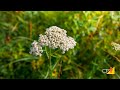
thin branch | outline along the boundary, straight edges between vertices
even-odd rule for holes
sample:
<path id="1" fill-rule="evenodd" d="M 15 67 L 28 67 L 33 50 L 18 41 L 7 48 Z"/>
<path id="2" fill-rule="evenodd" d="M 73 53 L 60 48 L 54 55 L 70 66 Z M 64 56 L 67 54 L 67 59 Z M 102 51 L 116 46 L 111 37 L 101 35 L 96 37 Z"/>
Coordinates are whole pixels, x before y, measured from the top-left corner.
<path id="1" fill-rule="evenodd" d="M 107 51 L 103 50 L 114 58 L 119 62 L 120 62 L 120 59 L 117 57 L 113 55 Z"/>

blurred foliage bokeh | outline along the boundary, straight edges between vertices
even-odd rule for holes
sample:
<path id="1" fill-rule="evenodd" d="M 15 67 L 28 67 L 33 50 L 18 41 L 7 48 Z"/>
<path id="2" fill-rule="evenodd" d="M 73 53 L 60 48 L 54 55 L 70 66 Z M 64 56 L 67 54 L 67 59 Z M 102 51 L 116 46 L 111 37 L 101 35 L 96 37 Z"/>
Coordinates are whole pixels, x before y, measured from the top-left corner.
<path id="1" fill-rule="evenodd" d="M 120 77 L 120 51 L 115 51 L 111 45 L 111 41 L 112 42 L 120 43 L 120 11 L 0 11 L 0 38 L 1 42 L 0 47 L 0 79 L 43 79 L 45 76 L 48 69 L 48 60 L 44 54 L 42 57 L 37 57 L 29 54 L 30 48 L 33 41 L 38 39 L 39 35 L 39 34 L 43 34 L 48 27 L 53 26 L 57 26 L 66 30 L 68 35 L 74 38 L 77 43 L 77 44 L 74 49 L 70 50 L 61 56 L 60 60 L 52 74 L 53 78 L 62 79 L 119 79 Z M 115 74 L 111 75 L 106 74 L 102 73 L 102 69 L 108 69 L 111 67 L 115 67 Z M 51 57 L 53 65 L 56 60 L 58 60 L 58 57 Z"/>

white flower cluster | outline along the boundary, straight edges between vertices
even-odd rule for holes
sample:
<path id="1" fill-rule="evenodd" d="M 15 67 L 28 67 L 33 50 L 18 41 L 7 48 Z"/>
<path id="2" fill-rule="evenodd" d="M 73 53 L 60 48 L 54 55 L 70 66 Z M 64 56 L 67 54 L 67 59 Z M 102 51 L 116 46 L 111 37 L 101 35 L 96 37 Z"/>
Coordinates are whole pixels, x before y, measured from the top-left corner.
<path id="1" fill-rule="evenodd" d="M 68 49 L 73 49 L 76 44 L 76 42 L 72 37 L 68 36 L 67 37 L 67 33 L 66 35 L 67 31 L 56 26 L 52 26 L 48 28 L 47 27 L 45 34 L 45 35 L 40 34 L 40 36 L 38 42 L 34 42 L 37 43 L 31 46 L 33 46 L 31 50 L 33 51 L 31 51 L 32 53 L 30 54 L 34 53 L 35 55 L 39 55 L 39 53 L 41 57 L 41 50 L 43 46 L 48 46 L 50 48 L 54 48 L 52 49 L 59 48 L 62 50 L 62 53 L 66 53 L 64 52 L 70 50 Z M 34 49 L 35 51 L 37 46 L 38 47 L 39 45 L 39 47 L 37 50 L 39 50 L 34 52 Z"/>
<path id="2" fill-rule="evenodd" d="M 120 44 L 118 44 L 114 42 L 111 43 L 111 44 L 117 52 L 117 50 L 120 50 Z"/>
<path id="3" fill-rule="evenodd" d="M 32 42 L 32 47 L 30 48 L 30 52 L 29 53 L 37 56 L 37 55 L 41 56 L 43 51 L 41 46 L 39 45 L 37 41 L 34 40 L 33 44 Z"/>

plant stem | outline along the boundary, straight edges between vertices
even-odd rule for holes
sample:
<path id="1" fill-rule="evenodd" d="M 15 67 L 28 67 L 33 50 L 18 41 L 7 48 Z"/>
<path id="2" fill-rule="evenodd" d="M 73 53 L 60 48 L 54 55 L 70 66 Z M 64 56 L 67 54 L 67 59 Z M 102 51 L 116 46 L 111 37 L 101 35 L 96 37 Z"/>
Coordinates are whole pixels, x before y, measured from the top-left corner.
<path id="1" fill-rule="evenodd" d="M 52 70 L 51 59 L 51 47 L 49 50 L 49 61 L 50 63 L 49 68 L 50 74 L 49 72 L 50 75 L 50 79 L 52 75 Z"/>
<path id="2" fill-rule="evenodd" d="M 48 52 L 47 47 L 45 47 L 46 54 L 48 58 L 49 62 L 49 68 L 45 76 L 45 79 L 49 77 L 49 79 L 52 79 L 52 73 L 55 68 L 59 62 L 61 58 L 61 56 L 59 56 L 59 58 L 56 62 L 52 68 L 51 56 L 52 56 L 51 52 L 51 48 L 50 47 Z"/>
<path id="3" fill-rule="evenodd" d="M 47 51 L 47 47 L 45 47 L 45 51 L 48 58 L 49 60 L 49 55 Z"/>
<path id="4" fill-rule="evenodd" d="M 49 70 L 48 70 L 46 75 L 44 79 L 48 79 L 47 78 L 49 74 Z"/>
<path id="5" fill-rule="evenodd" d="M 45 77 L 45 79 L 49 77 L 50 79 L 52 75 L 52 71 L 51 60 L 51 51 L 50 47 L 48 52 L 47 47 L 45 47 L 46 54 L 49 61 L 49 68 Z"/>
<path id="6" fill-rule="evenodd" d="M 61 55 L 54 65 L 52 69 L 53 71 L 61 59 Z"/>
<path id="7" fill-rule="evenodd" d="M 50 70 L 51 68 L 51 48 L 50 50 L 50 54 L 49 58 L 50 62 Z"/>

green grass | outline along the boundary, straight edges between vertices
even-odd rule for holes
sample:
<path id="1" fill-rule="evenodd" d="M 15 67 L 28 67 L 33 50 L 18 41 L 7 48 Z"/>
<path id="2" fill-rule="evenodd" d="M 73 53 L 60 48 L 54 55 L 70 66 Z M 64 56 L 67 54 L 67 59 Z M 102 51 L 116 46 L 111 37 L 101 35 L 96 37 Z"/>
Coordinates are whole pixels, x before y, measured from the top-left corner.
<path id="1" fill-rule="evenodd" d="M 42 57 L 37 57 L 29 54 L 30 49 L 32 41 L 38 39 L 39 34 L 43 34 L 48 27 L 53 26 L 57 26 L 66 30 L 67 31 L 67 35 L 73 37 L 77 43 L 77 44 L 73 50 L 69 50 L 69 51 L 62 55 L 60 51 L 54 50 L 51 51 L 51 64 L 54 69 L 51 73 L 55 73 L 56 76 L 48 76 L 47 78 L 64 79 L 119 79 L 120 77 L 120 66 L 119 61 L 120 55 L 120 51 L 115 51 L 111 45 L 112 40 L 113 41 L 117 43 L 120 43 L 120 12 L 118 11 L 112 11 L 114 12 L 108 11 L 1 11 L 0 14 L 0 38 L 1 42 L 0 47 L 0 78 L 3 79 L 42 79 L 46 78 L 47 72 L 48 74 L 49 66 L 49 60 L 45 52 L 43 53 Z M 102 73 L 102 69 L 108 69 L 111 67 L 115 67 L 115 71 L 116 71 L 114 75 L 109 75 Z"/>

